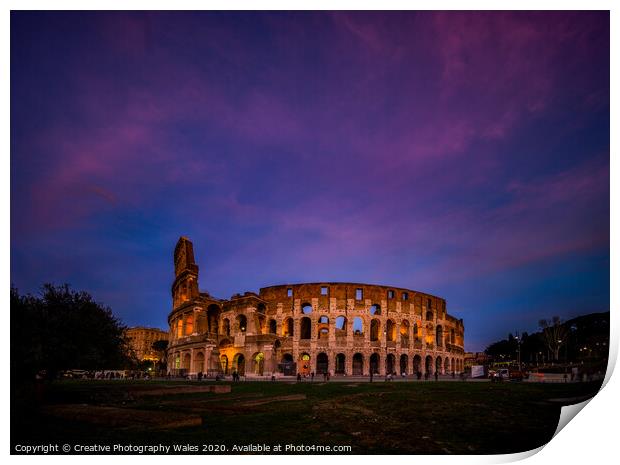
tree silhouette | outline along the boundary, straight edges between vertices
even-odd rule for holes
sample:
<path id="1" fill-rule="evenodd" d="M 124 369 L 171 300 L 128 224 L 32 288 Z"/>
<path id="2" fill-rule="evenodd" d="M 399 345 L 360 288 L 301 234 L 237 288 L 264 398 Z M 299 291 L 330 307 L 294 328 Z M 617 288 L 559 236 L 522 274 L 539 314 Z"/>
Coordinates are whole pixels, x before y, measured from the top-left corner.
<path id="1" fill-rule="evenodd" d="M 540 319 L 538 324 L 542 331 L 542 338 L 547 348 L 553 355 L 554 360 L 559 360 L 559 351 L 562 345 L 567 343 L 566 339 L 567 331 L 566 327 L 562 323 L 561 319 L 557 316 L 553 316 L 550 320 Z"/>
<path id="2" fill-rule="evenodd" d="M 157 352 L 164 352 L 167 350 L 168 344 L 168 340 L 158 340 L 152 343 L 152 349 Z"/>
<path id="3" fill-rule="evenodd" d="M 88 293 L 72 291 L 67 284 L 60 286 L 45 283 L 39 297 L 30 295 L 20 296 L 16 289 L 11 289 L 11 369 L 12 379 L 33 379 L 36 373 L 44 371 L 48 378 L 55 378 L 59 371 L 70 369 L 96 370 L 125 367 L 129 363 L 127 345 L 124 334 L 125 328 L 108 307 L 96 303 Z"/>

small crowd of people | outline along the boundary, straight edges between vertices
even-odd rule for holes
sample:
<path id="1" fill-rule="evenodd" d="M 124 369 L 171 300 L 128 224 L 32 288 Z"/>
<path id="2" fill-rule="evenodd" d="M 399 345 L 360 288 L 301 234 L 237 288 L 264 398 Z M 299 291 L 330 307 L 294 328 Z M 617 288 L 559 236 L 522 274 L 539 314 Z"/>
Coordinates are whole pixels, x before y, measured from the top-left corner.
<path id="1" fill-rule="evenodd" d="M 309 373 L 304 373 L 298 372 L 297 375 L 297 381 L 300 382 L 304 379 L 310 378 L 310 381 L 313 382 L 315 377 L 315 372 L 313 371 Z M 328 372 L 323 372 L 322 374 L 323 380 L 324 382 L 328 382 L 330 379 L 330 373 Z"/>

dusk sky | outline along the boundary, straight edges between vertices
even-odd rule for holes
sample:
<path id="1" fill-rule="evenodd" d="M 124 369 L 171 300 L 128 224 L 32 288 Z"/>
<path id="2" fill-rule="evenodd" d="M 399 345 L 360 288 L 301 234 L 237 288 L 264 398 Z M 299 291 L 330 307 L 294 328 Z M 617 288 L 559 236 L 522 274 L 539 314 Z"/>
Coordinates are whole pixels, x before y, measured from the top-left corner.
<path id="1" fill-rule="evenodd" d="M 326 281 L 364 282 L 409 288 L 445 297 L 449 314 L 465 319 L 465 350 L 478 350 L 514 331 L 536 331 L 538 319 L 609 311 L 609 12 L 379 13 L 117 13 L 11 13 L 11 284 L 23 292 L 36 292 L 44 282 L 68 283 L 112 308 L 125 324 L 167 327 L 175 243 L 181 234 L 191 238 L 200 270 L 199 287 L 220 298 L 274 284 Z"/>

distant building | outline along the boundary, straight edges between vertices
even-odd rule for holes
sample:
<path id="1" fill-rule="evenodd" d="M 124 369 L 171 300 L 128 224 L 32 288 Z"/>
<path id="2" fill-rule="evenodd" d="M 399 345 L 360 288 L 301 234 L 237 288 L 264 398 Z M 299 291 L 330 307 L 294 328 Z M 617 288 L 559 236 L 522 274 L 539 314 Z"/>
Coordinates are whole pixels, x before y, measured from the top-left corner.
<path id="1" fill-rule="evenodd" d="M 168 340 L 168 332 L 157 328 L 141 327 L 134 327 L 126 330 L 126 338 L 130 345 L 130 349 L 137 359 L 141 361 L 146 360 L 153 361 L 157 361 L 163 358 L 164 354 L 165 353 L 156 351 L 152 347 L 154 342 L 161 340 Z"/>
<path id="2" fill-rule="evenodd" d="M 464 358 L 464 364 L 465 368 L 469 368 L 475 365 L 485 365 L 488 363 L 489 359 L 488 355 L 483 352 L 466 352 Z"/>

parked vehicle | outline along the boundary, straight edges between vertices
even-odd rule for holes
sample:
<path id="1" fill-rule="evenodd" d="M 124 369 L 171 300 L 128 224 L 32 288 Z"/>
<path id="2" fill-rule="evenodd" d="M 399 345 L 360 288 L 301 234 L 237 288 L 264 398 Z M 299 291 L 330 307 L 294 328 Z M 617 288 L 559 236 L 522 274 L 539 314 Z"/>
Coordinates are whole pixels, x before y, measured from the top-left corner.
<path id="1" fill-rule="evenodd" d="M 527 378 L 527 374 L 518 369 L 514 368 L 502 368 L 495 371 L 489 370 L 489 378 L 493 381 L 521 381 Z"/>

